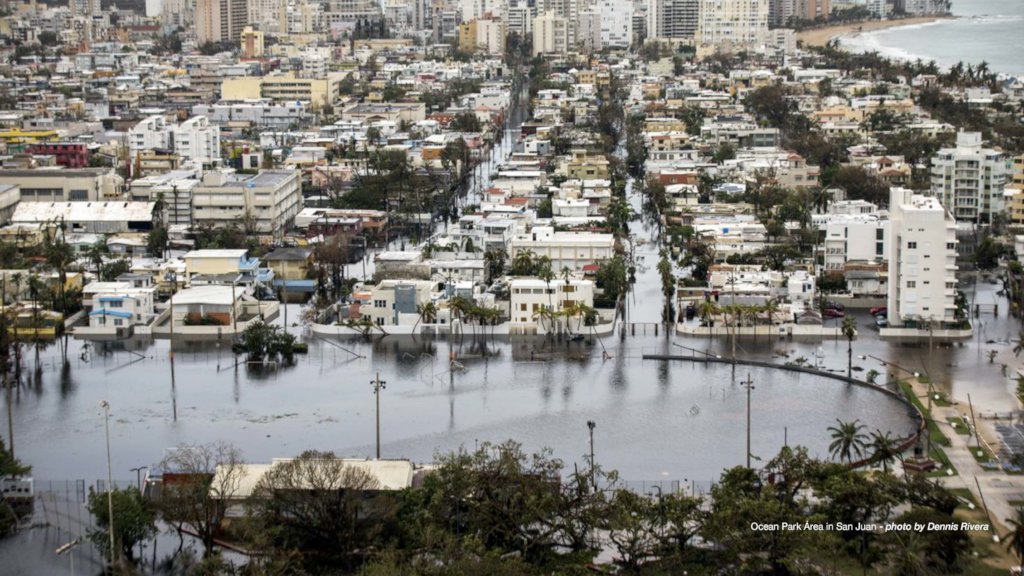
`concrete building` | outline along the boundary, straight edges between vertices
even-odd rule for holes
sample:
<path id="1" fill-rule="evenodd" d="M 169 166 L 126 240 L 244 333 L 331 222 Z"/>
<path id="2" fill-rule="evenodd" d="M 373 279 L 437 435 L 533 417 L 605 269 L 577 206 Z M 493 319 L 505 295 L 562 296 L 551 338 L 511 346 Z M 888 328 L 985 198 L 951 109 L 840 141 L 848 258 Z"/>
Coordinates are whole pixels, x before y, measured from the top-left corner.
<path id="1" fill-rule="evenodd" d="M 207 117 L 212 124 L 234 127 L 247 124 L 252 127 L 284 130 L 294 125 L 304 123 L 312 119 L 313 115 L 309 111 L 309 105 L 300 101 L 287 101 L 275 102 L 269 99 L 257 99 L 233 102 L 224 101 L 214 104 L 201 104 L 192 107 L 192 115 Z"/>
<path id="2" fill-rule="evenodd" d="M 419 318 L 417 306 L 431 301 L 431 291 L 437 284 L 431 281 L 389 280 L 383 280 L 371 288 L 371 304 L 360 306 L 360 312 L 364 320 L 368 320 L 380 326 L 399 325 L 414 325 Z"/>
<path id="3" fill-rule="evenodd" d="M 94 332 L 100 329 L 105 332 L 114 333 L 129 326 L 149 324 L 154 318 L 155 287 L 136 288 L 129 282 L 92 282 L 83 288 L 83 303 L 88 310 L 88 326 Z"/>
<path id="4" fill-rule="evenodd" d="M 196 0 L 195 7 L 195 28 L 197 40 L 200 44 L 208 42 L 238 42 L 244 28 L 248 22 L 248 5 L 247 0 Z"/>
<path id="5" fill-rule="evenodd" d="M 266 99 L 278 102 L 306 102 L 316 109 L 332 104 L 340 97 L 341 83 L 348 73 L 329 73 L 323 78 L 300 78 L 293 73 L 275 74 L 265 76 L 225 77 L 221 84 L 221 96 L 224 100 L 235 101 Z"/>
<path id="6" fill-rule="evenodd" d="M 12 224 L 50 226 L 57 222 L 64 223 L 67 233 L 84 233 L 111 234 L 125 232 L 148 232 L 153 228 L 155 203 L 149 202 L 128 202 L 124 201 L 110 202 L 36 202 L 21 202 L 15 209 L 11 219 Z"/>
<path id="7" fill-rule="evenodd" d="M 890 193 L 890 238 L 888 246 L 888 320 L 891 327 L 919 327 L 928 322 L 952 323 L 955 319 L 956 271 L 956 224 L 953 218 L 936 198 L 918 195 L 907 189 L 893 188 Z"/>
<path id="8" fill-rule="evenodd" d="M 571 270 L 581 270 L 586 264 L 594 264 L 613 258 L 614 244 L 613 234 L 573 232 L 555 232 L 554 228 L 546 226 L 535 226 L 530 233 L 513 235 L 510 244 L 509 261 L 513 260 L 520 251 L 531 251 L 535 257 L 550 257 L 552 269 L 557 272 L 567 267 Z"/>
<path id="9" fill-rule="evenodd" d="M 600 19 L 600 38 L 602 47 L 628 47 L 632 44 L 633 36 L 633 26 L 634 4 L 631 0 L 598 0 L 597 7 Z"/>
<path id="10" fill-rule="evenodd" d="M 178 156 L 181 164 L 192 164 L 200 166 L 212 164 L 220 160 L 220 129 L 212 125 L 205 116 L 196 116 L 177 125 L 167 123 L 162 115 L 153 115 L 138 123 L 128 131 L 129 151 L 133 164 L 143 152 L 166 151 Z"/>
<path id="11" fill-rule="evenodd" d="M 252 59 L 262 57 L 265 50 L 265 44 L 264 33 L 259 30 L 255 30 L 250 26 L 246 26 L 243 30 L 240 36 L 241 58 Z"/>
<path id="12" fill-rule="evenodd" d="M 724 50 L 737 50 L 756 47 L 766 40 L 768 29 L 768 0 L 700 0 L 699 18 L 697 36 L 699 48 L 709 52 Z"/>
<path id="13" fill-rule="evenodd" d="M 956 220 L 971 222 L 978 224 L 991 222 L 991 215 L 1004 209 L 1003 196 L 1007 181 L 1008 165 L 1007 157 L 1002 152 L 982 146 L 982 134 L 977 132 L 961 132 L 957 134 L 956 147 L 940 149 L 931 160 L 931 192 L 953 215 Z"/>
<path id="14" fill-rule="evenodd" d="M 700 0 L 647 0 L 647 37 L 651 39 L 693 39 L 696 35 L 699 23 L 700 5 Z"/>
<path id="15" fill-rule="evenodd" d="M 569 22 L 566 18 L 560 17 L 551 12 L 546 12 L 533 20 L 533 55 L 564 54 L 569 51 L 570 41 L 570 31 Z"/>
<path id="16" fill-rule="evenodd" d="M 548 332 L 557 330 L 559 325 L 573 331 L 578 327 L 582 328 L 582 319 L 563 318 L 545 319 L 542 310 L 548 309 L 557 314 L 575 305 L 593 306 L 594 294 L 594 283 L 589 280 L 570 279 L 568 283 L 561 279 L 553 280 L 549 283 L 539 278 L 513 278 L 510 284 L 510 318 L 512 323 L 530 327 L 536 326 L 539 331 Z"/>
<path id="17" fill-rule="evenodd" d="M 776 27 L 788 26 L 794 20 L 805 20 L 809 21 L 828 20 L 830 12 L 830 0 L 769 0 L 769 23 Z"/>
<path id="18" fill-rule="evenodd" d="M 536 8 L 530 5 L 524 0 L 518 0 L 518 2 L 509 5 L 506 11 L 507 29 L 509 34 L 516 34 L 523 38 L 532 37 L 532 27 L 533 21 L 536 16 Z"/>
<path id="19" fill-rule="evenodd" d="M 0 170 L 0 184 L 19 185 L 21 202 L 48 202 L 79 201 L 98 202 L 124 199 L 124 180 L 110 168 L 85 168 L 72 170 L 64 169 L 37 168 L 39 169 L 20 169 Z"/>
<path id="20" fill-rule="evenodd" d="M 828 273 L 842 273 L 848 261 L 883 261 L 887 256 L 887 236 L 888 222 L 873 215 L 860 215 L 856 216 L 839 216 L 831 218 L 823 225 L 824 235 L 822 246 L 822 257 L 819 270 Z"/>
<path id="21" fill-rule="evenodd" d="M 212 171 L 205 174 L 201 183 L 192 188 L 193 219 L 196 224 L 208 224 L 218 227 L 235 224 L 252 233 L 277 236 L 284 233 L 291 224 L 302 205 L 299 170 L 265 170 L 256 175 L 241 175 L 223 171 Z"/>
<path id="22" fill-rule="evenodd" d="M 190 279 L 196 276 L 221 276 L 225 275 L 244 276 L 254 276 L 260 261 L 256 258 L 249 258 L 247 249 L 201 249 L 190 251 L 183 256 L 186 276 Z"/>

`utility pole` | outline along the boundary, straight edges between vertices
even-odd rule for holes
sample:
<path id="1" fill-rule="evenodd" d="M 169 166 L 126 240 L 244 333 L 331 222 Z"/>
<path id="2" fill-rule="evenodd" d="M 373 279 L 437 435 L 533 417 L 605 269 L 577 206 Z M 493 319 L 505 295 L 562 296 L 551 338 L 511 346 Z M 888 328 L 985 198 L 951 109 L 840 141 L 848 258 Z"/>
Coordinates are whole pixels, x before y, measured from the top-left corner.
<path id="1" fill-rule="evenodd" d="M 376 399 L 376 457 L 379 461 L 381 457 L 380 424 L 380 399 L 381 391 L 386 388 L 386 382 L 380 380 L 379 373 L 378 370 L 375 380 L 371 381 Z"/>
<path id="2" fill-rule="evenodd" d="M 589 430 L 590 452 L 590 469 L 591 481 L 594 491 L 597 492 L 596 473 L 594 451 L 594 430 L 597 424 L 593 421 L 588 419 L 587 424 Z"/>
<path id="3" fill-rule="evenodd" d="M 745 387 L 747 392 L 746 397 L 746 466 L 749 470 L 751 466 L 751 392 L 754 388 L 749 372 L 748 373 L 747 381 L 740 383 Z"/>
<path id="4" fill-rule="evenodd" d="M 115 522 L 113 509 L 112 494 L 113 489 L 109 427 L 109 416 L 110 404 L 106 400 L 102 400 L 99 405 L 104 411 L 105 434 L 106 438 L 107 464 L 107 477 L 108 523 L 109 535 L 110 557 L 111 566 L 116 565 L 116 553 L 114 532 L 115 528 Z"/>

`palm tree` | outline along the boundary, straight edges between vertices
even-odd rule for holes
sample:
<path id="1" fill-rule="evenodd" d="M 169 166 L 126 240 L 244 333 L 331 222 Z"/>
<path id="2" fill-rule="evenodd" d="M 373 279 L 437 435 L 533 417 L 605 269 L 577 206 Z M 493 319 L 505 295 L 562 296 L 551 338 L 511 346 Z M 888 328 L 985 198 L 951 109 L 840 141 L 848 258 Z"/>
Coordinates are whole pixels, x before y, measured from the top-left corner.
<path id="1" fill-rule="evenodd" d="M 546 290 L 549 300 L 549 309 L 554 310 L 552 294 L 551 283 L 555 276 L 554 272 L 551 265 L 551 259 L 547 256 L 542 256 L 537 261 L 537 276 L 546 282 Z"/>
<path id="2" fill-rule="evenodd" d="M 531 250 L 519 250 L 513 258 L 511 269 L 513 275 L 520 276 L 528 276 L 533 274 L 535 269 L 534 254 Z"/>
<path id="3" fill-rule="evenodd" d="M 712 317 L 718 313 L 718 306 L 712 299 L 705 299 L 698 305 L 698 313 L 703 322 L 710 326 Z M 711 333 L 709 332 L 709 338 Z"/>
<path id="4" fill-rule="evenodd" d="M 90 262 L 95 266 L 96 276 L 98 281 L 102 281 L 102 267 L 104 260 L 104 256 L 111 254 L 104 239 L 99 239 L 88 248 L 86 255 Z"/>
<path id="5" fill-rule="evenodd" d="M 413 328 L 413 332 L 415 333 L 416 327 L 421 321 L 425 323 L 432 324 L 436 320 L 437 310 L 437 305 L 433 302 L 428 302 L 416 305 L 416 309 L 418 316 L 416 323 Z"/>
<path id="6" fill-rule="evenodd" d="M 842 322 L 841 332 L 848 341 L 848 378 L 852 378 L 852 340 L 857 336 L 856 321 L 850 316 L 845 316 Z"/>
<path id="7" fill-rule="evenodd" d="M 863 456 L 866 445 L 867 435 L 862 431 L 866 428 L 856 420 L 847 423 L 837 419 L 837 426 L 832 426 L 828 428 L 833 440 L 829 446 L 830 456 L 842 462 L 852 463 L 854 457 L 859 458 Z"/>
<path id="8" fill-rule="evenodd" d="M 872 454 L 872 460 L 880 462 L 883 466 L 883 471 L 888 472 L 888 465 L 892 462 L 900 458 L 901 454 L 898 447 L 898 440 L 892 437 L 889 431 L 883 434 L 880 430 L 876 430 L 871 435 L 871 441 L 869 447 Z"/>
<path id="9" fill-rule="evenodd" d="M 1003 536 L 1008 551 L 1012 551 L 1016 554 L 1023 573 L 1024 571 L 1024 507 L 1018 507 L 1016 510 L 1016 517 L 1006 519 L 1008 524 L 1011 528 L 1010 532 Z"/>
<path id="10" fill-rule="evenodd" d="M 61 313 L 67 314 L 67 305 L 65 289 L 67 281 L 67 270 L 69 265 L 73 263 L 75 259 L 75 255 L 71 245 L 62 240 L 56 240 L 48 242 L 45 250 L 47 263 L 52 267 L 56 269 L 58 273 L 58 289 L 61 305 Z"/>

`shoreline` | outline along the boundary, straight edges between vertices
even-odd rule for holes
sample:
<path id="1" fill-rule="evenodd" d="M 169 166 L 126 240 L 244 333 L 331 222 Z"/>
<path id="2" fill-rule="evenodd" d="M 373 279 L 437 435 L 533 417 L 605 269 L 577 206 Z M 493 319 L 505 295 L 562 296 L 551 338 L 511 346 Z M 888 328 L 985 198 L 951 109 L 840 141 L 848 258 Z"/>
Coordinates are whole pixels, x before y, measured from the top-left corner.
<path id="1" fill-rule="evenodd" d="M 924 16 L 889 20 L 876 20 L 817 28 L 798 32 L 795 37 L 806 46 L 823 46 L 836 37 L 855 35 L 859 33 L 875 31 L 906 26 L 925 24 L 956 18 L 955 16 Z"/>

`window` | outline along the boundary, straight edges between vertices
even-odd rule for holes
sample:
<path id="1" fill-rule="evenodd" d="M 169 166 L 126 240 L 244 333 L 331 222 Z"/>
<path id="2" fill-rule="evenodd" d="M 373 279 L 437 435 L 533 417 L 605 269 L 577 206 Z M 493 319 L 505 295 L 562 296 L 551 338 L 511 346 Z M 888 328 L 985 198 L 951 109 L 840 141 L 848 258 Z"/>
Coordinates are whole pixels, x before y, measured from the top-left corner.
<path id="1" fill-rule="evenodd" d="M 916 249 L 917 247 L 917 243 L 912 241 L 910 242 L 908 242 L 907 247 L 909 249 Z"/>
<path id="2" fill-rule="evenodd" d="M 108 307 L 111 308 L 121 308 L 122 306 L 122 302 L 117 300 L 113 301 L 108 302 Z"/>
<path id="3" fill-rule="evenodd" d="M 520 306 L 520 311 L 527 311 L 527 304 L 525 303 L 521 303 Z"/>
<path id="4" fill-rule="evenodd" d="M 955 243 L 947 243 L 946 245 L 946 249 L 949 250 L 954 250 L 955 248 Z"/>
<path id="5" fill-rule="evenodd" d="M 906 286 L 908 288 L 916 288 L 916 281 L 907 281 Z"/>
<path id="6" fill-rule="evenodd" d="M 884 239 L 884 230 L 883 228 L 879 228 L 877 229 L 876 230 L 876 240 L 880 241 Z"/>

